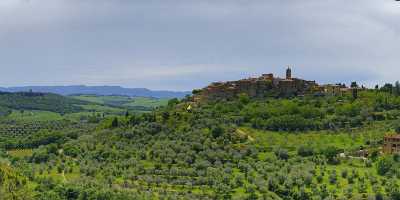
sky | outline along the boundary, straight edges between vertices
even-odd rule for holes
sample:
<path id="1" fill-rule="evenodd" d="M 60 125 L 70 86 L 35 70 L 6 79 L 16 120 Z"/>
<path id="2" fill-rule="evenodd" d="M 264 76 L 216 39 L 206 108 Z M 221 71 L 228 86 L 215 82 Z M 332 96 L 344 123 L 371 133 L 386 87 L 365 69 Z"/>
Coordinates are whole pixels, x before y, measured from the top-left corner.
<path id="1" fill-rule="evenodd" d="M 354 81 L 370 86 L 400 80 L 400 2 L 392 0 L 210 0 L 0 0 L 0 86 L 53 85 L 117 85 L 127 87 L 142 87 L 165 90 L 190 90 L 204 87 L 214 81 L 224 81 L 257 76 L 263 73 L 271 72 L 282 77 L 287 66 L 291 66 L 294 76 L 323 83 L 349 82 Z"/>

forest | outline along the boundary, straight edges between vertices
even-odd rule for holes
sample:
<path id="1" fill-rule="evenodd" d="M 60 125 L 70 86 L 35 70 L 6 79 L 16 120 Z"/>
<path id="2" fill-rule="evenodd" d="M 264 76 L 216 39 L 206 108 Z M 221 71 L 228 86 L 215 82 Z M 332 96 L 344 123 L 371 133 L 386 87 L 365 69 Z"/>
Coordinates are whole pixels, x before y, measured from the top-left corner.
<path id="1" fill-rule="evenodd" d="M 361 91 L 357 96 L 317 96 L 311 95 L 287 98 L 262 98 L 252 99 L 243 93 L 233 100 L 201 102 L 192 102 L 190 97 L 182 99 L 173 99 L 153 107 L 149 111 L 133 110 L 131 105 L 124 107 L 126 99 L 119 97 L 103 97 L 96 99 L 92 97 L 60 97 L 57 107 L 32 94 L 23 96 L 17 101 L 0 100 L 0 105 L 11 111 L 1 119 L 0 136 L 0 199 L 82 200 L 87 199 L 261 199 L 305 200 L 364 199 L 400 199 L 400 154 L 382 154 L 383 136 L 400 132 L 400 96 L 386 87 Z M 359 156 L 360 152 L 369 154 Z M 54 113 L 49 117 L 49 111 Z"/>

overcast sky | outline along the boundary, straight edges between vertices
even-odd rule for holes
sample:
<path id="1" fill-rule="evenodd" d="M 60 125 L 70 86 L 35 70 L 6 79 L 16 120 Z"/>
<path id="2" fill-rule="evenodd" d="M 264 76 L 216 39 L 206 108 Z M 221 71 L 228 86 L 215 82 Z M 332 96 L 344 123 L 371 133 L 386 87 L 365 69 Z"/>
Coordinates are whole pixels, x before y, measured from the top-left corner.
<path id="1" fill-rule="evenodd" d="M 283 76 L 287 65 L 291 65 L 295 76 L 324 83 L 357 81 L 369 85 L 400 80 L 400 2 L 391 0 L 157 0 L 0 0 L 0 86 L 45 85 L 119 85 L 127 87 L 146 87 L 152 89 L 187 90 L 204 87 L 210 82 L 220 80 L 233 80 L 270 72 Z"/>

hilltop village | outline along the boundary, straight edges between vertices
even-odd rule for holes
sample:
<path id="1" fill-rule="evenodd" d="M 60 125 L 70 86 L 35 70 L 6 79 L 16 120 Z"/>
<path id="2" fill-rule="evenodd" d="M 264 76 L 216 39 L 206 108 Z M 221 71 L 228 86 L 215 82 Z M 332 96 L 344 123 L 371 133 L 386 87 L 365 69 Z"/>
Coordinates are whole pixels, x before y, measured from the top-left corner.
<path id="1" fill-rule="evenodd" d="M 249 78 L 236 81 L 220 82 L 215 82 L 203 89 L 194 91 L 194 101 L 212 100 L 221 99 L 226 99 L 228 100 L 234 98 L 240 94 L 246 94 L 252 98 L 261 98 L 267 96 L 278 96 L 282 97 L 299 96 L 308 94 L 319 95 L 332 95 L 337 96 L 347 94 L 364 88 L 358 88 L 358 86 L 354 86 L 350 88 L 345 86 L 344 84 L 332 84 L 320 85 L 316 83 L 316 81 L 305 80 L 298 78 L 292 77 L 292 70 L 289 66 L 286 70 L 286 78 L 275 77 L 273 73 L 263 74 L 259 77 L 255 78 Z"/>

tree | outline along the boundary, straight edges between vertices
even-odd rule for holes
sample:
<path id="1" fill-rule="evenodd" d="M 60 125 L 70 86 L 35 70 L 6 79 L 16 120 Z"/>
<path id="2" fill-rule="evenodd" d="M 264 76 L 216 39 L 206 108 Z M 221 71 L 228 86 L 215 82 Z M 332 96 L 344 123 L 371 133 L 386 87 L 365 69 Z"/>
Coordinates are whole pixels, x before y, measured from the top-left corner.
<path id="1" fill-rule="evenodd" d="M 176 98 L 172 98 L 174 99 L 170 99 L 168 102 L 168 106 L 171 107 L 178 104 L 179 102 L 180 101 Z"/>
<path id="2" fill-rule="evenodd" d="M 384 92 L 391 93 L 393 92 L 393 85 L 389 83 L 386 83 L 380 90 Z"/>
<path id="3" fill-rule="evenodd" d="M 111 127 L 114 128 L 118 127 L 119 126 L 119 122 L 117 117 L 114 117 L 113 121 L 112 119 Z"/>
<path id="4" fill-rule="evenodd" d="M 217 138 L 223 135 L 224 131 L 224 128 L 222 126 L 218 125 L 219 126 L 214 127 L 211 132 L 213 137 L 216 138 Z"/>
<path id="5" fill-rule="evenodd" d="M 338 158 L 337 160 L 337 156 L 339 152 L 339 151 L 336 147 L 332 146 L 331 146 L 327 147 L 327 148 L 323 150 L 323 153 L 327 159 L 329 163 L 334 164 L 338 164 L 339 162 Z"/>
<path id="6" fill-rule="evenodd" d="M 338 177 L 337 179 L 337 174 L 335 170 L 333 170 L 331 174 L 329 176 L 329 182 L 332 184 L 336 184 Z"/>
<path id="7" fill-rule="evenodd" d="M 125 113 L 125 117 L 128 118 L 130 115 L 129 111 L 127 110 Z"/>
<path id="8" fill-rule="evenodd" d="M 400 82 L 398 81 L 396 81 L 395 84 L 393 91 L 393 94 L 397 96 L 399 96 L 400 94 Z"/>
<path id="9" fill-rule="evenodd" d="M 375 199 L 378 200 L 384 200 L 384 196 L 381 192 L 377 192 L 375 195 Z"/>
<path id="10" fill-rule="evenodd" d="M 392 159 L 389 157 L 382 157 L 378 162 L 376 166 L 377 169 L 377 173 L 380 175 L 386 175 L 391 169 L 393 165 L 394 164 Z"/>
<path id="11" fill-rule="evenodd" d="M 245 105 L 249 103 L 250 101 L 250 100 L 249 96 L 245 93 L 242 93 L 238 95 L 239 99 L 240 102 Z"/>
<path id="12" fill-rule="evenodd" d="M 352 185 L 349 185 L 345 190 L 345 192 L 344 193 L 347 198 L 350 199 L 353 197 L 353 189 Z"/>
<path id="13" fill-rule="evenodd" d="M 344 169 L 341 174 L 342 178 L 347 178 L 348 174 L 348 173 L 347 169 Z"/>
<path id="14" fill-rule="evenodd" d="M 137 115 L 133 114 L 135 115 L 131 115 L 129 119 L 129 123 L 132 127 L 133 126 L 140 124 L 141 120 L 141 117 Z"/>
<path id="15" fill-rule="evenodd" d="M 195 95 L 199 94 L 203 91 L 200 89 L 194 89 L 193 91 L 192 89 L 192 94 Z"/>
<path id="16" fill-rule="evenodd" d="M 289 155 L 287 150 L 282 148 L 280 148 L 275 151 L 275 155 L 280 159 L 282 160 L 286 160 L 289 159 Z"/>
<path id="17" fill-rule="evenodd" d="M 400 192 L 399 185 L 397 183 L 396 179 L 391 179 L 388 183 L 386 187 L 387 188 L 387 192 L 390 197 L 390 199 L 395 200 L 400 200 Z"/>
<path id="18" fill-rule="evenodd" d="M 299 155 L 303 157 L 311 156 L 314 155 L 314 149 L 312 147 L 306 146 L 301 146 L 298 148 L 298 152 L 297 150 L 298 155 Z"/>
<path id="19" fill-rule="evenodd" d="M 168 120 L 170 117 L 170 115 L 168 111 L 164 111 L 163 113 L 162 111 L 162 118 L 164 122 Z"/>
<path id="20" fill-rule="evenodd" d="M 352 95 L 353 99 L 357 99 L 358 97 L 358 89 L 356 88 L 352 88 L 351 92 L 352 90 Z"/>

